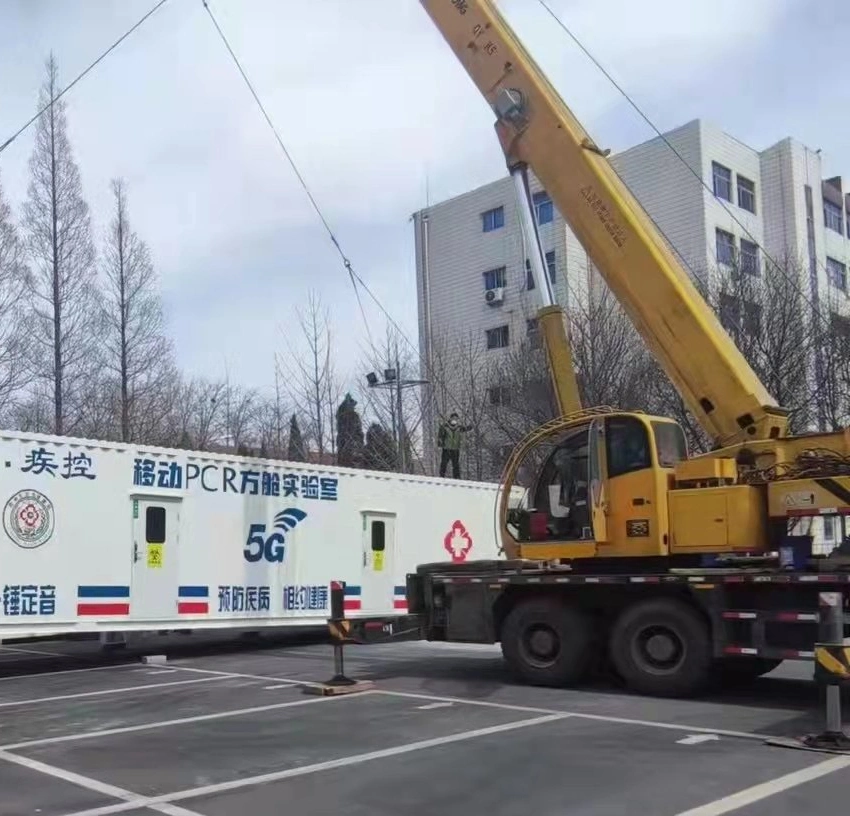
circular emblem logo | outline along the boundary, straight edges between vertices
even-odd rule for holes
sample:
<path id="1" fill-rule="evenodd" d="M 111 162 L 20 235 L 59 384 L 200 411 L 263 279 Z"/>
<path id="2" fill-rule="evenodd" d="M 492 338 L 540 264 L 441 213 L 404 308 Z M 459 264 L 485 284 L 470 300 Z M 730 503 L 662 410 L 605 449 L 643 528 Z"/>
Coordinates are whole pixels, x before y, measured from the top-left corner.
<path id="1" fill-rule="evenodd" d="M 23 490 L 13 495 L 6 503 L 3 515 L 3 522 L 6 533 L 17 546 L 27 549 L 34 549 L 46 543 L 54 532 L 54 510 L 51 502 L 46 496 L 36 490 Z"/>

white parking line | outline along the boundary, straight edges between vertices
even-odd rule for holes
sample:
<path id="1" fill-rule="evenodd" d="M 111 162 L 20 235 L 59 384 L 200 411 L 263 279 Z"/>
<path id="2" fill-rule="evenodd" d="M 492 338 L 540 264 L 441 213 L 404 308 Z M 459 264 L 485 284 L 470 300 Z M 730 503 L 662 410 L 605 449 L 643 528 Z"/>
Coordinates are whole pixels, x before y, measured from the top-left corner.
<path id="1" fill-rule="evenodd" d="M 31 654 L 40 656 L 59 657 L 72 657 L 72 655 L 59 652 L 52 652 L 44 650 L 40 650 L 17 647 L 11 647 L 4 645 L 0 646 L 0 651 L 25 654 Z"/>
<path id="2" fill-rule="evenodd" d="M 322 683 L 312 681 L 253 674 L 225 671 L 205 669 L 180 665 L 176 667 L 180 670 L 205 674 L 268 681 L 273 681 L 280 684 L 288 684 L 296 686 L 323 687 Z"/>
<path id="3" fill-rule="evenodd" d="M 502 703 L 449 696 L 441 696 L 410 692 L 404 692 L 385 689 L 375 689 L 372 693 L 416 699 L 455 703 L 541 714 L 561 714 L 574 718 L 679 731 L 684 731 L 763 741 L 772 737 L 754 732 L 743 732 L 698 726 L 593 714 L 569 710 L 562 710 Z"/>
<path id="4" fill-rule="evenodd" d="M 25 741 L 0 746 L 0 752 L 14 750 L 29 747 L 99 738 L 114 735 L 169 727 L 178 725 L 241 716 L 249 714 L 320 703 L 329 703 L 335 700 L 342 700 L 377 693 L 373 691 L 363 691 L 356 695 L 328 696 L 317 696 L 306 699 L 226 711 L 194 716 L 94 731 Z"/>
<path id="5" fill-rule="evenodd" d="M 0 702 L 0 708 L 6 708 L 68 700 L 74 699 L 141 691 L 208 682 L 226 680 L 222 677 L 205 677 L 196 679 L 154 683 L 125 687 L 120 687 L 46 697 L 4 702 Z"/>
<path id="6" fill-rule="evenodd" d="M 106 796 L 119 799 L 128 804 L 128 810 L 137 807 L 137 803 L 141 801 L 139 795 L 127 790 L 87 777 L 29 758 L 6 753 L 0 751 L 0 760 L 20 765 L 34 771 L 39 772 Z M 150 805 L 150 809 L 171 816 L 202 816 L 196 812 L 174 805 L 165 803 Z"/>
<path id="7" fill-rule="evenodd" d="M 430 748 L 543 724 L 563 719 L 569 715 L 558 714 L 511 722 L 414 742 L 309 765 L 184 790 L 121 804 L 104 806 L 74 813 L 66 816 L 107 816 L 140 807 L 151 807 L 193 798 L 211 795 L 334 769 L 392 757 Z"/>
<path id="8" fill-rule="evenodd" d="M 837 756 L 814 765 L 759 784 L 706 804 L 677 814 L 677 816 L 719 816 L 736 810 L 797 786 L 850 766 L 850 756 Z"/>

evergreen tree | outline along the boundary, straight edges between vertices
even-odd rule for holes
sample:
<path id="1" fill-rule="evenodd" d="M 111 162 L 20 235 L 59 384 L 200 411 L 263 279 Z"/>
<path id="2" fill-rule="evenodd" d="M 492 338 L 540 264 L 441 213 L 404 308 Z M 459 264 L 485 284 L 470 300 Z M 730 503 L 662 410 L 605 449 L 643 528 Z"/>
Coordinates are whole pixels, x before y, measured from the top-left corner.
<path id="1" fill-rule="evenodd" d="M 296 415 L 293 414 L 290 421 L 289 436 L 287 452 L 287 460 L 294 462 L 305 462 L 307 458 L 303 439 Z"/>
<path id="2" fill-rule="evenodd" d="M 371 470 L 393 471 L 396 467 L 398 459 L 396 446 L 391 434 L 378 423 L 374 423 L 367 429 L 364 456 L 364 467 Z"/>
<path id="3" fill-rule="evenodd" d="M 356 409 L 357 403 L 349 392 L 348 392 L 336 412 L 338 464 L 342 466 L 353 467 L 363 467 L 364 457 L 364 443 L 361 419 Z"/>

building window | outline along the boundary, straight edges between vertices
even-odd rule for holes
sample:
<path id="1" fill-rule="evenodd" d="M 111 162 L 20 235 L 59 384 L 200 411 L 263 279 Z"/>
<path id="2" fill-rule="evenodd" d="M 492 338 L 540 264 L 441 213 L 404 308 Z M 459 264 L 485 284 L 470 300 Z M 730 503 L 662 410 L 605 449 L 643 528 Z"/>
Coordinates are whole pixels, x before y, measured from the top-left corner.
<path id="1" fill-rule="evenodd" d="M 830 285 L 835 288 L 845 292 L 847 291 L 847 274 L 846 265 L 832 258 L 826 257 L 826 268 L 828 280 Z"/>
<path id="2" fill-rule="evenodd" d="M 831 315 L 831 324 L 833 340 L 843 341 L 845 343 L 850 341 L 850 318 L 838 314 L 834 312 Z"/>
<path id="3" fill-rule="evenodd" d="M 758 304 L 748 301 L 743 301 L 743 317 L 741 313 L 741 302 L 737 298 L 721 292 L 720 299 L 720 320 L 725 329 L 732 334 L 741 333 L 754 337 L 761 335 L 762 307 Z"/>
<path id="4" fill-rule="evenodd" d="M 538 225 L 542 225 L 553 221 L 553 213 L 554 213 L 552 200 L 546 192 L 539 192 L 533 194 L 533 204 Z"/>
<path id="5" fill-rule="evenodd" d="M 509 328 L 507 324 L 493 329 L 486 330 L 486 334 L 487 350 L 506 348 L 509 344 Z"/>
<path id="6" fill-rule="evenodd" d="M 545 260 L 549 278 L 552 283 L 555 283 L 556 277 L 556 260 L 555 251 L 553 250 L 545 253 Z"/>
<path id="7" fill-rule="evenodd" d="M 537 349 L 541 347 L 542 343 L 542 339 L 540 334 L 538 322 L 536 318 L 528 318 L 526 321 L 526 337 L 529 347 L 533 349 Z"/>
<path id="8" fill-rule="evenodd" d="M 752 213 L 756 213 L 755 184 L 754 182 L 738 174 L 737 179 L 737 186 L 738 206 Z"/>
<path id="9" fill-rule="evenodd" d="M 746 240 L 742 238 L 740 244 L 740 267 L 742 272 L 752 275 L 758 275 L 760 271 L 759 252 L 759 248 L 757 244 Z"/>
<path id="10" fill-rule="evenodd" d="M 489 232 L 500 228 L 504 226 L 504 209 L 502 205 L 498 207 L 487 211 L 481 214 L 483 232 Z"/>
<path id="11" fill-rule="evenodd" d="M 716 162 L 712 162 L 713 184 L 714 195 L 731 203 L 732 201 L 732 183 L 731 178 L 732 174 L 730 169 Z"/>
<path id="12" fill-rule="evenodd" d="M 500 405 L 502 406 L 510 404 L 510 390 L 508 386 L 502 385 L 498 385 L 488 388 L 488 400 L 491 405 Z"/>
<path id="13" fill-rule="evenodd" d="M 485 290 L 500 288 L 504 288 L 506 285 L 506 267 L 500 267 L 483 272 L 484 286 Z"/>
<path id="14" fill-rule="evenodd" d="M 735 239 L 734 235 L 719 228 L 716 228 L 716 255 L 718 263 L 733 266 L 735 259 Z"/>
<path id="15" fill-rule="evenodd" d="M 843 216 L 842 207 L 828 200 L 824 200 L 823 204 L 824 216 L 824 222 L 826 227 L 843 235 Z"/>
<path id="16" fill-rule="evenodd" d="M 545 261 L 548 274 L 550 281 L 554 284 L 556 280 L 557 267 L 556 262 L 556 255 L 554 250 L 545 253 Z M 530 262 L 527 258 L 525 264 L 527 280 L 526 288 L 529 290 L 535 289 L 535 282 Z"/>
<path id="17" fill-rule="evenodd" d="M 832 541 L 835 539 L 834 522 L 834 517 L 830 516 L 823 516 L 823 528 L 825 540 Z"/>

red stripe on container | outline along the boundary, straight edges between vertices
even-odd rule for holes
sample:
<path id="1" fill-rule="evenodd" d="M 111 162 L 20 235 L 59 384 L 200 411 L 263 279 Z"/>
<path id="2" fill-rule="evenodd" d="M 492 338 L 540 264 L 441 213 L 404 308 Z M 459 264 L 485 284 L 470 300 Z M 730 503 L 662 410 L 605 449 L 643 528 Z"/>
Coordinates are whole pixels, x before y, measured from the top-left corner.
<path id="1" fill-rule="evenodd" d="M 209 604 L 206 602 L 178 602 L 178 614 L 207 614 L 209 611 Z"/>
<path id="2" fill-rule="evenodd" d="M 361 610 L 361 603 L 360 599 L 345 599 L 344 602 L 344 610 Z"/>
<path id="3" fill-rule="evenodd" d="M 406 600 L 394 600 L 394 609 L 407 609 L 408 604 Z"/>
<path id="4" fill-rule="evenodd" d="M 77 615 L 90 615 L 94 616 L 105 615 L 129 615 L 130 609 L 129 603 L 79 603 L 77 606 Z"/>

